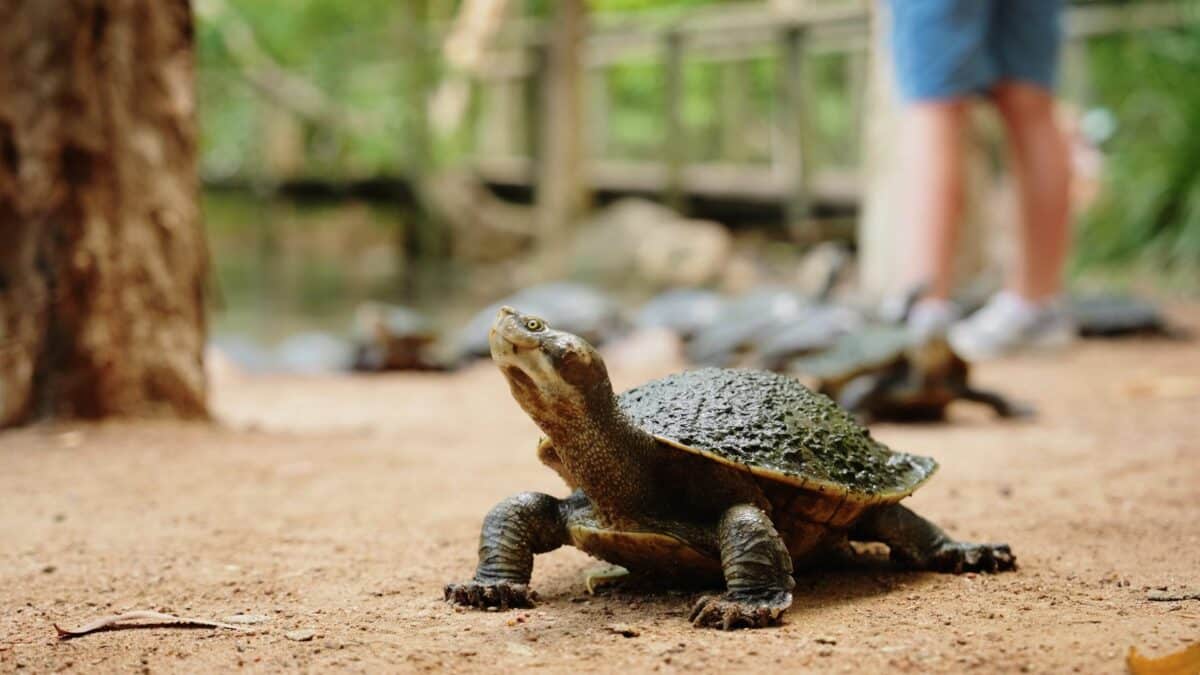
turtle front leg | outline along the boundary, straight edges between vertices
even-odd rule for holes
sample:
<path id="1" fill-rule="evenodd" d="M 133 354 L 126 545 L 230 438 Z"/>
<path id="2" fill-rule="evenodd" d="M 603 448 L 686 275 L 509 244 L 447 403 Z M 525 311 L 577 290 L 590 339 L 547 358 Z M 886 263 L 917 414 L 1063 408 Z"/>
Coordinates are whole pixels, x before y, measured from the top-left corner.
<path id="1" fill-rule="evenodd" d="M 743 627 L 763 627 L 779 622 L 782 614 L 792 603 L 791 591 L 795 584 L 792 575 L 792 560 L 784 543 L 767 515 L 755 506 L 744 504 L 729 508 L 719 521 L 717 533 L 727 591 L 722 596 L 704 596 L 695 604 L 690 617 L 693 625 L 714 627 L 726 630 Z"/>
<path id="2" fill-rule="evenodd" d="M 525 492 L 508 498 L 496 505 L 485 517 L 480 537 L 478 566 L 474 578 L 466 583 L 445 585 L 444 599 L 454 604 L 477 607 L 498 607 L 502 609 L 531 606 L 536 596 L 528 587 L 532 572 L 534 555 L 555 550 L 570 541 L 566 526 L 568 502 L 541 493 Z"/>
<path id="3" fill-rule="evenodd" d="M 892 559 L 912 569 L 952 573 L 981 571 L 986 573 L 1015 569 L 1015 557 L 1007 544 L 975 543 L 954 540 L 936 525 L 899 504 L 890 504 L 869 510 L 855 526 L 852 538 L 865 541 L 880 541 L 888 545 Z"/>

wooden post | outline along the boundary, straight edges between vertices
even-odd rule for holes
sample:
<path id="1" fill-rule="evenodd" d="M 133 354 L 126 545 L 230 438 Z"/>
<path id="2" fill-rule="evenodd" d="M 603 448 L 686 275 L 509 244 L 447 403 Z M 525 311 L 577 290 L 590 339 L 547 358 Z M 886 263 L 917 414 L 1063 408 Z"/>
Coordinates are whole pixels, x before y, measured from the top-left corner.
<path id="1" fill-rule="evenodd" d="M 524 114 L 523 143 L 529 162 L 529 177 L 531 188 L 536 195 L 538 189 L 537 184 L 540 174 L 543 113 L 542 99 L 545 95 L 548 58 L 546 45 L 539 39 L 528 46 L 527 57 L 529 61 L 528 73 L 524 81 Z"/>
<path id="2" fill-rule="evenodd" d="M 805 165 L 808 136 L 806 108 L 807 103 L 804 58 L 806 31 L 802 26 L 788 26 L 781 35 L 779 74 L 779 90 L 782 94 L 778 113 L 780 129 L 779 160 L 788 187 L 786 201 L 784 205 L 785 224 L 794 240 L 801 241 L 811 240 L 813 234 L 807 222 L 810 214 L 810 201 L 808 185 L 809 168 Z"/>
<path id="3" fill-rule="evenodd" d="M 609 138 L 609 111 L 611 107 L 606 69 L 600 68 L 588 75 L 589 89 L 588 122 L 589 132 L 589 156 L 596 158 L 602 158 L 607 153 Z"/>
<path id="4" fill-rule="evenodd" d="M 433 170 L 432 137 L 428 111 L 431 91 L 434 83 L 433 45 L 428 30 L 429 0 L 411 0 L 399 4 L 403 12 L 401 52 L 408 71 L 404 93 L 407 106 L 406 124 L 404 128 L 404 150 L 403 167 L 414 197 L 414 203 L 401 204 L 402 218 L 398 239 L 399 268 L 405 270 L 401 283 L 407 296 L 420 296 L 436 281 L 437 261 L 445 258 L 449 250 L 448 233 L 436 217 L 425 196 L 425 184 Z"/>
<path id="5" fill-rule="evenodd" d="M 561 246 L 571 225 L 580 218 L 588 207 L 589 193 L 584 174 L 585 147 L 583 98 L 584 84 L 583 54 L 586 35 L 586 3 L 582 0 L 558 0 L 555 4 L 555 15 L 547 37 L 549 51 L 543 98 L 542 144 L 539 150 L 537 205 L 540 245 L 551 254 L 545 257 L 545 265 L 552 267 L 562 262 L 560 255 L 555 255 Z M 547 273 L 553 275 L 556 270 L 548 269 Z"/>
<path id="6" fill-rule="evenodd" d="M 746 121 L 751 100 L 751 84 L 753 73 L 750 61 L 740 60 L 720 65 L 719 117 L 720 131 L 719 155 L 721 160 L 732 162 L 746 162 L 749 158 L 749 147 L 746 141 Z"/>
<path id="7" fill-rule="evenodd" d="M 683 182 L 683 171 L 687 160 L 686 136 L 682 116 L 682 98 L 684 94 L 683 49 L 683 37 L 678 31 L 672 30 L 664 35 L 664 105 L 665 127 L 663 156 L 665 160 L 667 173 L 664 191 L 664 200 L 668 206 L 681 213 L 686 209 L 686 198 Z"/>

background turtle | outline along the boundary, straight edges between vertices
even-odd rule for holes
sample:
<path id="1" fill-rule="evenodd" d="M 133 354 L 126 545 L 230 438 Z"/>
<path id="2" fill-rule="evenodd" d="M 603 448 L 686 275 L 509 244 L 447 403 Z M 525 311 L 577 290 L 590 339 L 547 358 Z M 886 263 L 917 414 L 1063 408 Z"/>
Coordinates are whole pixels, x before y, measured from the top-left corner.
<path id="1" fill-rule="evenodd" d="M 682 372 L 615 395 L 600 355 L 579 336 L 549 329 L 543 320 L 503 307 L 490 333 L 493 356 L 519 404 L 546 434 L 538 453 L 575 491 L 565 499 L 528 491 L 503 500 L 483 520 L 477 571 L 470 582 L 445 586 L 445 599 L 461 605 L 506 607 L 531 603 L 529 584 L 535 555 L 568 544 L 632 571 L 658 575 L 669 581 L 724 579 L 726 593 L 701 598 L 691 613 L 693 624 L 718 627 L 763 626 L 776 621 L 792 603 L 793 569 L 832 551 L 843 550 L 848 538 L 887 543 L 893 558 L 917 569 L 959 572 L 969 570 L 996 571 L 1013 567 L 1015 561 L 1007 545 L 959 542 L 897 502 L 924 483 L 937 468 L 933 459 L 888 450 L 831 401 L 785 376 L 763 371 L 711 369 Z"/>
<path id="2" fill-rule="evenodd" d="M 641 330 L 648 330 L 665 328 L 679 336 L 681 340 L 688 341 L 716 322 L 727 302 L 719 293 L 709 290 L 693 288 L 681 288 L 667 291 L 652 298 L 641 307 L 634 319 L 634 326 Z"/>
<path id="3" fill-rule="evenodd" d="M 850 306 L 835 304 L 814 305 L 798 320 L 777 327 L 760 338 L 754 350 L 754 366 L 770 370 L 781 370 L 795 358 L 823 351 L 833 346 L 840 337 L 862 329 L 867 322 L 863 312 Z"/>
<path id="4" fill-rule="evenodd" d="M 996 393 L 972 387 L 969 382 L 969 364 L 955 354 L 943 336 L 917 337 L 903 326 L 875 325 L 837 338 L 828 350 L 794 360 L 786 366 L 789 373 L 809 380 L 813 387 L 835 400 L 844 408 L 866 419 L 927 420 L 944 419 L 947 406 L 955 400 L 975 401 L 990 406 L 1002 417 L 1024 416 L 1032 412 L 1027 406 L 1013 403 Z"/>
<path id="5" fill-rule="evenodd" d="M 735 365 L 753 351 L 758 340 L 771 335 L 781 327 L 801 322 L 802 318 L 813 306 L 813 301 L 794 289 L 776 286 L 763 286 L 726 303 L 712 323 L 697 333 L 686 349 L 686 356 L 691 362 L 702 365 L 725 366 Z"/>
<path id="6" fill-rule="evenodd" d="M 436 370 L 446 367 L 433 355 L 433 348 L 438 338 L 438 334 L 432 322 L 425 316 L 408 308 L 376 302 L 365 302 L 356 309 L 354 325 L 354 353 L 351 368 L 356 371 L 371 372 L 394 370 Z"/>
<path id="7" fill-rule="evenodd" d="M 1082 337 L 1159 336 L 1178 338 L 1187 337 L 1186 333 L 1169 325 L 1160 308 L 1150 301 L 1135 296 L 1110 293 L 1096 294 L 1072 294 L 1069 300 L 1069 311 L 1075 321 Z"/>

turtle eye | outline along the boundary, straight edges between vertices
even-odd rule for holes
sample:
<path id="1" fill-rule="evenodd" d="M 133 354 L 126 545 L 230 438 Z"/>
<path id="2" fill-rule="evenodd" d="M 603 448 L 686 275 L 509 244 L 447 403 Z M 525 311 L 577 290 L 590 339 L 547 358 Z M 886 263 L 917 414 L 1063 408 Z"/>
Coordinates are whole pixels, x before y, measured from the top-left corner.
<path id="1" fill-rule="evenodd" d="M 524 325 L 527 330 L 531 332 L 539 332 L 545 328 L 544 322 L 539 319 L 531 318 L 526 320 Z"/>

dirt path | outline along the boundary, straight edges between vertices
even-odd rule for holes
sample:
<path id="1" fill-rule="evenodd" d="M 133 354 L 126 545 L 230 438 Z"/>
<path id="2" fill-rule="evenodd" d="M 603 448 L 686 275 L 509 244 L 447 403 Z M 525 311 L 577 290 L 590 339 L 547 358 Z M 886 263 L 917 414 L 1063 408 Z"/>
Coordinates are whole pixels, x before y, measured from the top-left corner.
<path id="1" fill-rule="evenodd" d="M 1086 345 L 1061 358 L 1001 363 L 982 368 L 979 381 L 1032 400 L 1042 413 L 1033 423 L 1003 423 L 967 406 L 956 408 L 949 426 L 879 427 L 876 435 L 895 447 L 936 455 L 943 471 L 910 505 L 962 537 L 1011 542 L 1022 569 L 1002 576 L 940 576 L 875 568 L 799 574 L 796 603 L 783 628 L 727 634 L 692 630 L 684 620 L 691 596 L 682 594 L 585 596 L 580 577 L 590 561 L 573 549 L 540 557 L 534 581 L 544 601 L 534 610 L 504 613 L 458 612 L 440 602 L 441 584 L 471 575 L 479 521 L 491 504 L 511 493 L 532 488 L 561 494 L 563 487 L 532 455 L 536 432 L 487 363 L 452 376 L 422 375 L 324 379 L 220 377 L 213 393 L 224 428 L 165 424 L 41 427 L 0 436 L 0 672 L 184 672 L 309 670 L 510 672 L 525 667 L 546 671 L 692 672 L 709 670 L 847 672 L 1121 672 L 1128 647 L 1159 655 L 1200 640 L 1200 601 L 1150 602 L 1150 590 L 1200 585 L 1200 346 L 1146 340 Z M 103 633 L 59 643 L 51 623 L 72 624 L 126 609 L 150 609 L 217 618 L 245 612 L 270 618 L 251 633 L 163 628 Z M 619 387 L 670 369 L 614 366 Z M 284 635 L 310 628 L 317 636 L 301 643 Z M 631 626 L 639 635 L 625 638 L 607 627 Z M 1200 306 L 1181 313 L 1200 327 Z"/>

